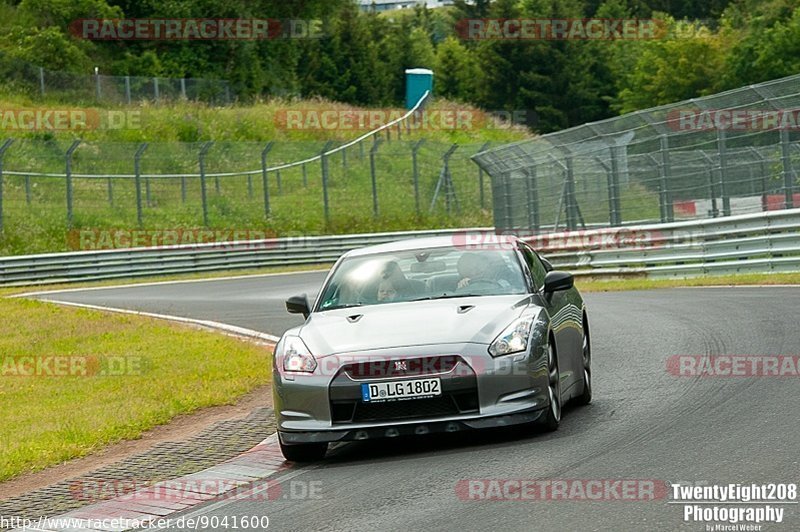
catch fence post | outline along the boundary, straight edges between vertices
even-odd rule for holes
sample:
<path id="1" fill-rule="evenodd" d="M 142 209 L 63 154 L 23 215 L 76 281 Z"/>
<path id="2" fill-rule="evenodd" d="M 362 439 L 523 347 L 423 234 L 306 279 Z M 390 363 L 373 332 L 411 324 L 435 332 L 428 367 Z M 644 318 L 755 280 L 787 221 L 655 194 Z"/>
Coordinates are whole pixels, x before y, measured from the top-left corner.
<path id="1" fill-rule="evenodd" d="M 485 208 L 485 203 L 484 180 L 484 171 L 482 167 L 478 165 L 479 191 L 480 205 L 481 209 Z M 479 153 L 487 150 L 490 145 L 490 142 L 486 142 L 479 148 Z"/>
<path id="2" fill-rule="evenodd" d="M 261 153 L 262 177 L 262 182 L 264 201 L 265 216 L 269 216 L 271 212 L 269 188 L 268 183 L 267 157 L 275 142 L 270 141 L 264 148 Z"/>
<path id="3" fill-rule="evenodd" d="M 137 222 L 139 227 L 141 228 L 143 224 L 142 191 L 141 188 L 141 176 L 140 161 L 142 156 L 148 145 L 147 143 L 142 143 L 137 149 L 134 156 L 135 187 L 137 216 Z"/>
<path id="4" fill-rule="evenodd" d="M 2 233 L 4 229 L 3 210 L 3 160 L 5 153 L 14 141 L 14 139 L 7 139 L 0 148 L 0 233 Z"/>
<path id="5" fill-rule="evenodd" d="M 415 211 L 418 217 L 420 214 L 419 181 L 418 156 L 418 152 L 425 140 L 423 139 L 414 143 L 412 147 L 412 161 L 413 179 L 415 203 Z"/>
<path id="6" fill-rule="evenodd" d="M 320 160 L 321 162 L 322 184 L 323 190 L 323 203 L 324 221 L 326 226 L 328 225 L 330 220 L 328 188 L 329 173 L 328 164 L 327 153 L 333 144 L 333 141 L 327 141 L 321 152 Z"/>
<path id="7" fill-rule="evenodd" d="M 372 191 L 373 215 L 376 219 L 378 217 L 379 209 L 377 191 L 376 164 L 375 158 L 381 142 L 380 138 L 376 136 L 369 154 L 370 160 L 370 168 Z"/>
<path id="8" fill-rule="evenodd" d="M 80 140 L 75 140 L 65 154 L 65 165 L 66 187 L 67 215 L 67 227 L 71 229 L 73 220 L 73 194 L 72 171 L 72 157 L 75 151 L 81 142 Z"/>
<path id="9" fill-rule="evenodd" d="M 203 222 L 205 227 L 209 227 L 209 225 L 206 179 L 205 164 L 205 158 L 209 150 L 212 146 L 214 142 L 210 141 L 203 144 L 198 155 L 199 168 L 200 174 L 201 193 L 203 216 Z"/>

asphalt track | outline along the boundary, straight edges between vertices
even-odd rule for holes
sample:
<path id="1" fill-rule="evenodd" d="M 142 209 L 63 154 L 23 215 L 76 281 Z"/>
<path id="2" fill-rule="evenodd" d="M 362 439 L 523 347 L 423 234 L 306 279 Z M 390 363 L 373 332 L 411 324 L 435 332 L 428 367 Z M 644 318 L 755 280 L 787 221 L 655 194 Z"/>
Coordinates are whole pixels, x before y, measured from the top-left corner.
<path id="1" fill-rule="evenodd" d="M 671 504 L 668 496 L 654 500 L 569 500 L 462 500 L 455 491 L 459 481 L 474 479 L 639 479 L 698 484 L 800 482 L 800 397 L 797 377 L 677 377 L 667 371 L 667 358 L 673 355 L 800 355 L 800 287 L 683 289 L 585 294 L 593 338 L 594 401 L 589 407 L 567 409 L 559 432 L 543 435 L 518 430 L 488 431 L 425 439 L 351 443 L 333 447 L 325 463 L 289 469 L 281 478 L 284 488 L 278 500 L 241 500 L 212 503 L 195 508 L 187 515 L 224 517 L 269 516 L 271 530 L 706 530 L 702 522 L 683 522 L 683 504 Z M 48 299 L 140 310 L 222 322 L 278 335 L 301 320 L 284 312 L 283 299 L 300 291 L 315 295 L 324 274 L 313 273 L 78 291 L 47 295 Z M 800 530 L 800 511 L 797 504 L 784 504 L 783 524 L 767 524 L 762 530 Z M 318 490 L 315 498 L 305 495 L 309 489 Z"/>

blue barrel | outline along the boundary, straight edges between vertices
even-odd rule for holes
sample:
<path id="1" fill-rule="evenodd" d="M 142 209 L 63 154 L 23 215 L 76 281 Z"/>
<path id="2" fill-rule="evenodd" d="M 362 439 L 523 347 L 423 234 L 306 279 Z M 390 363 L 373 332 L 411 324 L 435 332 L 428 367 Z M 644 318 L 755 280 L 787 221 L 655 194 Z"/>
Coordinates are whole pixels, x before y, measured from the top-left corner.
<path id="1" fill-rule="evenodd" d="M 429 69 L 419 68 L 405 70 L 406 78 L 406 109 L 412 109 L 423 96 L 427 92 L 433 93 L 433 71 Z"/>

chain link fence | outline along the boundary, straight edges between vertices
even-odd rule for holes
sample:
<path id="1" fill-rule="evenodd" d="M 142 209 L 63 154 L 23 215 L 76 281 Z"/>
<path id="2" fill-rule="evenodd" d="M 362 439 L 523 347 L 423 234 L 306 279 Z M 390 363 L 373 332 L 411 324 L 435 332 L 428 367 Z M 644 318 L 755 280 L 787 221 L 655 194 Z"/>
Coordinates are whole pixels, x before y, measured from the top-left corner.
<path id="1" fill-rule="evenodd" d="M 85 228 L 101 230 L 127 229 L 168 230 L 191 228 L 264 230 L 276 236 L 363 232 L 447 226 L 484 226 L 488 220 L 491 199 L 483 170 L 472 163 L 471 157 L 489 147 L 489 143 L 457 144 L 414 139 L 412 135 L 424 118 L 421 110 L 429 97 L 427 92 L 408 113 L 347 143 L 303 141 L 267 142 L 122 143 L 51 139 L 7 139 L 0 143 L 0 253 L 13 254 L 74 249 L 70 240 L 76 230 Z"/>
<path id="2" fill-rule="evenodd" d="M 0 158 L 0 232 L 5 242 L 2 255 L 76 249 L 69 235 L 80 229 L 125 229 L 170 230 L 175 228 L 262 229 L 274 235 L 343 233 L 430 226 L 484 225 L 489 221 L 490 189 L 484 173 L 471 162 L 471 156 L 486 148 L 485 144 L 455 144 L 397 138 L 396 133 L 388 139 L 366 140 L 302 164 L 286 165 L 337 148 L 328 142 L 99 143 L 21 139 L 6 144 Z"/>
<path id="3" fill-rule="evenodd" d="M 645 222 L 668 222 L 681 219 L 710 218 L 800 206 L 797 169 L 800 158 L 800 75 L 718 94 L 636 112 L 484 151 L 473 158 L 491 176 L 495 225 L 497 229 L 535 231 L 564 228 L 572 230 L 590 226 L 617 226 Z"/>
<path id="4" fill-rule="evenodd" d="M 33 99 L 41 99 L 50 98 L 62 101 L 75 102 L 88 102 L 110 104 L 128 104 L 146 101 L 159 103 L 183 100 L 201 101 L 214 105 L 226 105 L 232 103 L 234 96 L 227 81 L 197 78 L 164 78 L 158 77 L 95 75 L 82 75 L 66 72 L 49 70 L 18 59 L 0 55 L 0 77 L 4 86 L 13 94 L 24 94 Z"/>
<path id="5" fill-rule="evenodd" d="M 218 201 L 240 202 L 262 217 L 282 208 L 279 197 L 286 194 L 319 195 L 308 200 L 315 204 L 324 197 L 323 189 L 327 188 L 330 219 L 351 212 L 354 200 L 364 200 L 360 206 L 374 217 L 389 213 L 396 205 L 398 214 L 461 213 L 489 204 L 488 185 L 481 186 L 483 173 L 469 159 L 487 144 L 455 144 L 417 140 L 365 141 L 319 159 L 295 166 L 277 168 L 310 155 L 317 155 L 336 146 L 321 141 L 153 143 L 100 143 L 23 139 L 12 141 L 2 154 L 3 214 L 6 222 L 26 210 L 41 207 L 52 213 L 60 210 L 63 224 L 76 225 L 76 220 L 103 213 L 119 215 L 130 209 L 129 223 L 138 223 L 136 196 L 141 196 L 141 223 L 157 218 L 159 209 L 206 209 L 212 217 L 213 204 Z M 204 226 L 203 213 L 185 222 Z M 67 197 L 67 188 L 73 189 L 71 206 Z M 205 206 L 201 200 L 203 185 L 207 196 Z M 313 217 L 323 216 L 322 208 L 316 209 Z M 269 197 L 263 194 L 267 181 Z"/>

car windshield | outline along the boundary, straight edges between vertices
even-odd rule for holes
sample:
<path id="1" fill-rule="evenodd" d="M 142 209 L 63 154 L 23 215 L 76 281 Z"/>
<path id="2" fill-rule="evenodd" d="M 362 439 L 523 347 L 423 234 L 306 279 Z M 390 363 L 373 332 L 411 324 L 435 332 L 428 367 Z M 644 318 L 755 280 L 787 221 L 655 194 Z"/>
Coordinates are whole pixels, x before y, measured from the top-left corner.
<path id="1" fill-rule="evenodd" d="M 345 259 L 338 267 L 325 287 L 320 300 L 319 311 L 356 306 L 420 300 L 473 296 L 521 294 L 527 291 L 520 265 L 513 250 L 472 250 L 460 248 L 454 246 L 371 254 Z"/>

